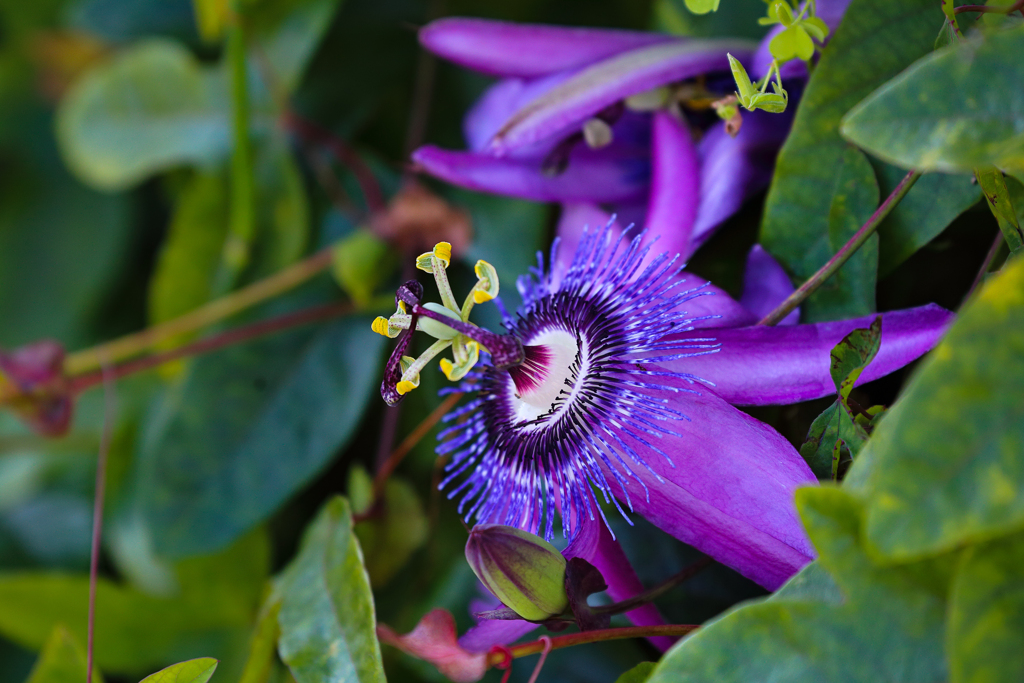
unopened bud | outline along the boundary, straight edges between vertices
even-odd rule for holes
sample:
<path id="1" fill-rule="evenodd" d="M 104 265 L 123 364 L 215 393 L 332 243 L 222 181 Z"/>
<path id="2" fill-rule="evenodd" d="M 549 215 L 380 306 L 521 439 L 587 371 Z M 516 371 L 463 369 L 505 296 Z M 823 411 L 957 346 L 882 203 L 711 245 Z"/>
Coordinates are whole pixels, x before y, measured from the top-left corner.
<path id="1" fill-rule="evenodd" d="M 470 533 L 466 548 L 467 561 L 479 580 L 505 605 L 528 621 L 542 621 L 565 611 L 569 603 L 565 588 L 566 560 L 554 546 L 537 536 L 510 526 L 486 524 L 475 526 Z"/>

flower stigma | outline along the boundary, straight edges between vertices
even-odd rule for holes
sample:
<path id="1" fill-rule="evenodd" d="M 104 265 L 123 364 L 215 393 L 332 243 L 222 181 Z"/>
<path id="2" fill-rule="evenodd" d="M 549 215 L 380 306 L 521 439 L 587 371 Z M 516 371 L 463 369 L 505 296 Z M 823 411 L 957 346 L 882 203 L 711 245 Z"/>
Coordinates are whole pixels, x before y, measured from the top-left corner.
<path id="1" fill-rule="evenodd" d="M 416 260 L 416 268 L 433 275 L 442 303 L 429 302 L 421 303 L 424 288 L 414 279 L 400 286 L 396 295 L 396 312 L 388 318 L 379 315 L 370 326 L 373 331 L 390 338 L 400 338 L 386 367 L 381 389 L 382 396 L 389 405 L 394 405 L 420 384 L 420 372 L 439 354 L 451 347 L 453 359 L 440 359 L 440 369 L 450 381 L 461 381 L 479 361 L 481 352 L 487 352 L 495 366 L 506 368 L 522 364 L 526 357 L 520 339 L 510 335 L 498 335 L 468 322 L 474 305 L 493 300 L 499 293 L 499 281 L 495 267 L 483 260 L 477 261 L 474 270 L 479 280 L 459 307 L 448 281 L 446 271 L 451 261 L 451 245 L 447 242 L 438 242 L 432 251 L 421 254 Z M 411 344 L 412 330 L 420 330 L 437 340 L 416 358 L 405 355 Z"/>

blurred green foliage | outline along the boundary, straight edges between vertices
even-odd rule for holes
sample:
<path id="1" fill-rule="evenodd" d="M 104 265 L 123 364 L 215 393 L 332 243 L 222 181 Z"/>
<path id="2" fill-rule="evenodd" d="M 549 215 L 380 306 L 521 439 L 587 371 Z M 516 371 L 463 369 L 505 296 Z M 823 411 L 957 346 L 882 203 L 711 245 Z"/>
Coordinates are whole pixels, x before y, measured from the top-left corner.
<path id="1" fill-rule="evenodd" d="M 462 556 L 466 533 L 453 505 L 437 489 L 432 427 L 386 486 L 382 510 L 367 521 L 372 473 L 395 444 L 382 427 L 392 418 L 400 440 L 437 407 L 438 373 L 428 373 L 396 417 L 375 396 L 387 343 L 368 328 L 400 277 L 397 251 L 373 236 L 366 173 L 389 201 L 402 184 L 413 121 L 425 116 L 425 141 L 462 148 L 462 117 L 490 81 L 449 64 L 422 62 L 414 28 L 443 15 L 665 31 L 683 35 L 761 38 L 763 0 L 723 0 L 718 11 L 694 16 L 690 0 L 484 0 L 48 0 L 0 2 L 0 348 L 54 337 L 71 352 L 178 317 L 226 293 L 226 246 L 232 206 L 232 83 L 223 38 L 239 16 L 245 35 L 255 220 L 250 259 L 234 286 L 245 287 L 342 241 L 333 279 L 324 271 L 289 295 L 218 322 L 211 334 L 302 309 L 352 300 L 353 311 L 118 381 L 96 627 L 96 663 L 107 681 L 158 680 L 272 683 L 360 680 L 438 681 L 435 669 L 377 645 L 375 619 L 407 632 L 432 607 L 449 608 L 463 631 L 481 594 Z M 801 514 L 821 556 L 772 597 L 725 567 L 712 567 L 657 603 L 672 623 L 711 623 L 650 669 L 661 654 L 641 640 L 555 650 L 546 662 L 541 681 L 762 680 L 1018 681 L 1022 678 L 1024 485 L 1021 386 L 1024 330 L 1024 266 L 1016 260 L 974 297 L 944 342 L 901 392 L 905 372 L 839 395 L 832 416 L 849 416 L 849 403 L 894 404 L 860 451 L 842 487 L 800 493 Z M 976 34 L 931 53 L 945 16 L 934 0 L 855 0 L 813 69 L 767 196 L 754 198 L 694 257 L 693 268 L 738 295 L 743 257 L 757 234 L 798 284 L 837 252 L 911 167 L 949 172 L 925 174 L 868 243 L 803 308 L 804 322 L 872 313 L 881 303 L 960 305 L 998 227 L 970 176 L 977 170 L 1003 228 L 1024 216 L 1021 68 L 1024 34 L 1013 18 L 987 14 Z M 100 390 L 82 395 L 69 436 L 43 441 L 7 414 L 0 415 L 0 683 L 84 681 L 89 540 L 96 456 L 106 409 Z M 472 218 L 473 235 L 449 272 L 455 291 L 469 290 L 477 257 L 495 264 L 509 306 L 516 304 L 513 282 L 550 243 L 555 212 L 545 205 L 425 183 Z M 697 559 L 698 553 L 639 520 L 611 524 L 647 586 Z M 827 402 L 752 411 L 800 444 Z M 434 69 L 429 107 L 416 98 L 417 74 Z M 162 340 L 161 351 L 203 336 L 195 330 Z M 500 325 L 494 307 L 479 307 L 481 324 Z M 835 447 L 822 429 L 815 458 Z M 516 665 L 512 680 L 526 680 L 530 667 Z M 302 127 L 313 121 L 334 144 Z"/>

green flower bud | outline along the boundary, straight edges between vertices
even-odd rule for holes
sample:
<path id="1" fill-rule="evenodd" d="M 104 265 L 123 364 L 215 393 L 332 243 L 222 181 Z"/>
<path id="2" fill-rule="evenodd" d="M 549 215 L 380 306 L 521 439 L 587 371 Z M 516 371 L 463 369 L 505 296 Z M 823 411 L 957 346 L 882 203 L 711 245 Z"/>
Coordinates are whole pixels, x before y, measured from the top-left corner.
<path id="1" fill-rule="evenodd" d="M 556 548 L 539 537 L 513 527 L 493 524 L 476 525 L 470 533 L 466 548 L 467 561 L 479 580 L 504 604 L 526 620 L 541 621 L 564 612 L 569 605 L 565 587 L 566 560 Z"/>

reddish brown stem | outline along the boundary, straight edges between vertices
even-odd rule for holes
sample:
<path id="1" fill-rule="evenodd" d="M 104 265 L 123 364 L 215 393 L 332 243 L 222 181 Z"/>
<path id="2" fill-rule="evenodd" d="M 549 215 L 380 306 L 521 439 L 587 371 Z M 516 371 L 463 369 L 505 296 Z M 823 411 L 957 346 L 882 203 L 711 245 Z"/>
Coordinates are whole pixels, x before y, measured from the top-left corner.
<path id="1" fill-rule="evenodd" d="M 87 626 L 87 672 L 86 683 L 92 683 L 94 663 L 96 602 L 98 581 L 98 568 L 102 534 L 107 463 L 112 434 L 116 401 L 114 390 L 114 377 L 110 367 L 105 365 L 103 371 L 103 380 L 105 388 L 105 404 L 104 417 L 96 469 L 93 528 L 91 542 Z"/>
<path id="2" fill-rule="evenodd" d="M 985 13 L 994 13 L 1009 14 L 1024 8 L 1024 0 L 1019 0 L 1011 6 L 1007 7 L 998 7 L 983 5 L 962 5 L 954 9 L 954 14 L 959 14 L 968 12 Z"/>
<path id="3" fill-rule="evenodd" d="M 372 171 L 359 155 L 342 139 L 329 130 L 301 116 L 289 108 L 282 116 L 284 126 L 308 143 L 321 145 L 330 151 L 338 161 L 352 172 L 363 194 L 371 213 L 380 213 L 387 209 L 383 193 Z"/>
<path id="4" fill-rule="evenodd" d="M 581 632 L 560 636 L 550 637 L 550 650 L 558 649 L 591 643 L 631 638 L 645 638 L 661 636 L 684 636 L 699 628 L 699 625 L 660 625 L 658 626 L 641 626 L 616 628 Z M 507 662 L 507 655 L 518 658 L 542 652 L 547 646 L 546 639 L 540 639 L 535 641 L 506 647 L 504 651 L 496 649 L 488 654 L 487 662 L 489 666 L 497 666 Z"/>
<path id="5" fill-rule="evenodd" d="M 453 408 L 463 395 L 462 393 L 452 393 L 415 427 L 381 465 L 376 474 L 374 480 L 372 499 L 373 503 L 368 507 L 364 513 L 354 515 L 354 521 L 358 523 L 375 515 L 377 504 L 382 500 L 385 487 L 390 476 L 404 458 L 435 425 Z"/>
<path id="6" fill-rule="evenodd" d="M 266 320 L 235 328 L 166 352 L 154 354 L 126 362 L 110 369 L 111 377 L 116 379 L 147 370 L 178 359 L 199 355 L 257 338 L 265 335 L 295 327 L 340 316 L 353 311 L 351 303 L 345 302 L 312 307 Z M 98 371 L 69 379 L 69 390 L 74 395 L 82 392 L 104 381 L 105 371 Z"/>

